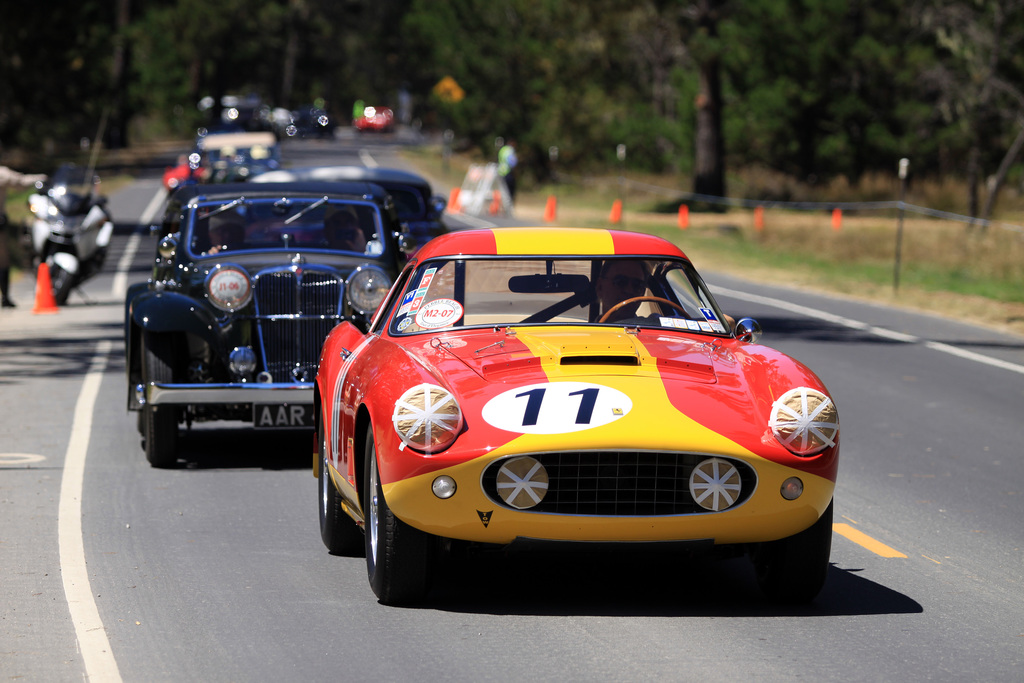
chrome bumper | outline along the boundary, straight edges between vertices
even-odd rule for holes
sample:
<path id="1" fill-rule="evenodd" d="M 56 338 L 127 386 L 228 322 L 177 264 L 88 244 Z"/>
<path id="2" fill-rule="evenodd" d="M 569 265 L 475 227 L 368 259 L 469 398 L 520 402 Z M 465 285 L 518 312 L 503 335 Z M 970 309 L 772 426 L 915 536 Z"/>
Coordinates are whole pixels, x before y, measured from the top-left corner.
<path id="1" fill-rule="evenodd" d="M 268 383 L 173 384 L 169 383 L 151 383 L 142 387 L 143 392 L 136 392 L 140 404 L 159 405 L 188 404 L 252 404 L 256 405 L 277 404 L 313 404 L 313 384 Z"/>

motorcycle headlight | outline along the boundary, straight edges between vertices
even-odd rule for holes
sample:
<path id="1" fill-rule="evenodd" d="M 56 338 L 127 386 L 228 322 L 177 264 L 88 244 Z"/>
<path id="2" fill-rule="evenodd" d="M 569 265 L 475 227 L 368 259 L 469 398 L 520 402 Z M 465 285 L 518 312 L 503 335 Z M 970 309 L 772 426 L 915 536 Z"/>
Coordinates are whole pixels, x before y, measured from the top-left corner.
<path id="1" fill-rule="evenodd" d="M 810 388 L 802 387 L 788 391 L 773 403 L 769 420 L 769 425 L 775 437 L 780 443 L 797 456 L 809 457 L 835 445 L 839 430 L 838 414 L 835 405 L 830 398 L 821 392 Z"/>
<path id="2" fill-rule="evenodd" d="M 205 281 L 205 285 L 209 301 L 219 309 L 229 312 L 242 308 L 250 301 L 252 294 L 252 284 L 247 272 L 239 266 L 228 264 L 218 264 L 210 272 Z"/>
<path id="3" fill-rule="evenodd" d="M 440 386 L 424 383 L 407 390 L 396 402 L 393 414 L 393 425 L 404 446 L 408 446 L 428 453 L 442 450 L 452 444 L 463 426 L 463 418 L 460 407 L 454 395 Z"/>
<path id="4" fill-rule="evenodd" d="M 392 281 L 384 271 L 374 266 L 365 265 L 358 268 L 351 274 L 346 283 L 346 289 L 349 302 L 353 309 L 364 316 L 373 313 L 385 298 L 391 287 Z"/>

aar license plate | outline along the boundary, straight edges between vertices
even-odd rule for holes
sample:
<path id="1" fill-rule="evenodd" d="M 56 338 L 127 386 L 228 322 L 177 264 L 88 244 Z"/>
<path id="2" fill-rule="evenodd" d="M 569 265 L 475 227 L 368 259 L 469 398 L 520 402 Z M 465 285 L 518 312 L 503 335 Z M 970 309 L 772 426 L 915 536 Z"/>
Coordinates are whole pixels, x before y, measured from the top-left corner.
<path id="1" fill-rule="evenodd" d="M 310 427 L 314 426 L 313 411 L 313 406 L 304 404 L 255 404 L 253 408 L 253 423 L 255 428 L 269 428 L 276 429 Z"/>

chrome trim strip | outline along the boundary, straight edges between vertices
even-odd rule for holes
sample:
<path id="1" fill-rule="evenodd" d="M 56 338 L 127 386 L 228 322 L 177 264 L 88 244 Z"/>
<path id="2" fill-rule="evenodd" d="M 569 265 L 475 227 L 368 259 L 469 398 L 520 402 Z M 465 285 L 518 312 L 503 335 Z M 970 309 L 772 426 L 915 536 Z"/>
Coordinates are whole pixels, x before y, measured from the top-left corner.
<path id="1" fill-rule="evenodd" d="M 194 384 L 149 383 L 146 387 L 146 402 L 151 405 L 190 404 L 246 404 L 313 403 L 313 384 L 267 383 L 216 383 Z"/>

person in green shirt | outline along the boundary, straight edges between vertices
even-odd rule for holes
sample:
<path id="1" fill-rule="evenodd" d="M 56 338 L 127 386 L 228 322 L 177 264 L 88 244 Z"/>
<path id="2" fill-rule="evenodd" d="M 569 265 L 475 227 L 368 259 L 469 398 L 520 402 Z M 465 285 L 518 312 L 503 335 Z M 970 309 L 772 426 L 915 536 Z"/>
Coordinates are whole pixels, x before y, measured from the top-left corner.
<path id="1" fill-rule="evenodd" d="M 516 169 L 518 162 L 516 154 L 516 140 L 510 139 L 506 144 L 499 149 L 498 156 L 498 172 L 504 181 L 509 193 L 510 199 L 514 202 L 516 190 Z"/>

